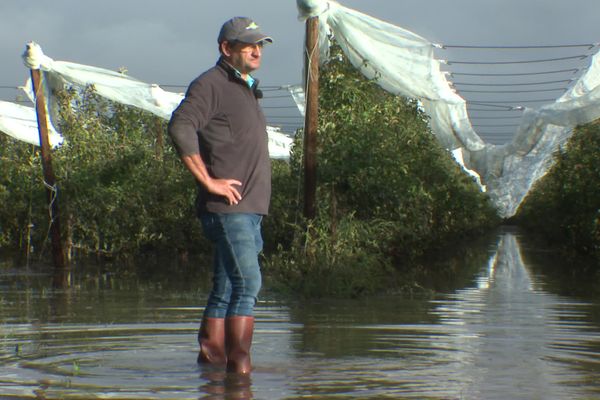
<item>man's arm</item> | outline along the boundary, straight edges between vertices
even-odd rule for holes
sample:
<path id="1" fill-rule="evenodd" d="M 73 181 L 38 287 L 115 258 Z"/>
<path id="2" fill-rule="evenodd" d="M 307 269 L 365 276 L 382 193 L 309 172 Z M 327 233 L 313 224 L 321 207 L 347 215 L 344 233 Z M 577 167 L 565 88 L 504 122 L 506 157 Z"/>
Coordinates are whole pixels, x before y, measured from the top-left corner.
<path id="1" fill-rule="evenodd" d="M 181 158 L 185 166 L 192 174 L 206 189 L 210 193 L 225 197 L 230 205 L 237 204 L 242 198 L 239 192 L 233 185 L 242 186 L 240 181 L 233 179 L 215 179 L 210 176 L 200 154 L 183 155 Z"/>
<path id="2" fill-rule="evenodd" d="M 209 174 L 205 164 L 199 152 L 199 146 L 197 130 L 208 122 L 214 112 L 212 106 L 216 102 L 207 100 L 213 97 L 212 87 L 195 82 L 189 88 L 184 99 L 174 112 L 169 123 L 168 131 L 184 164 L 198 182 L 200 182 L 209 193 L 225 197 L 230 205 L 237 204 L 241 199 L 240 193 L 233 185 L 241 186 L 241 182 L 234 179 L 222 179 L 214 178 Z"/>

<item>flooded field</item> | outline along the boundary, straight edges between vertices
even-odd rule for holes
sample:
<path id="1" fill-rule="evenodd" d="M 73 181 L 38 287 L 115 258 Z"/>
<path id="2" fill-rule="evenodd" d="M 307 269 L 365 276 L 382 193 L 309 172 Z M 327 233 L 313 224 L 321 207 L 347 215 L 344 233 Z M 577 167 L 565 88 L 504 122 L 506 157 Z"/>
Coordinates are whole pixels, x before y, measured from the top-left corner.
<path id="1" fill-rule="evenodd" d="M 585 294 L 592 281 L 572 282 L 547 273 L 543 257 L 528 256 L 518 236 L 506 231 L 489 243 L 486 259 L 458 288 L 455 282 L 447 283 L 443 292 L 429 297 L 411 298 L 399 296 L 350 300 L 277 301 L 266 296 L 259 302 L 253 351 L 254 371 L 248 379 L 196 364 L 196 335 L 208 284 L 205 274 L 174 270 L 151 276 L 119 273 L 73 273 L 71 289 L 52 291 L 48 271 L 4 266 L 0 272 L 0 398 L 77 399 L 103 398 L 120 399 L 308 399 L 587 399 L 600 397 L 600 301 Z"/>

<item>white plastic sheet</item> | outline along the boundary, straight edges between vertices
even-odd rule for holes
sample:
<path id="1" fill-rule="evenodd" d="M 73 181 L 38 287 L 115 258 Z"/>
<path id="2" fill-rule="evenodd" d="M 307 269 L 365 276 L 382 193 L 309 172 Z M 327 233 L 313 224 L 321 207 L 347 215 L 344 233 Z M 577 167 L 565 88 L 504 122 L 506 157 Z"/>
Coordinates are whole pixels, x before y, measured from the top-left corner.
<path id="1" fill-rule="evenodd" d="M 514 215 L 523 199 L 535 181 L 544 175 L 552 163 L 552 155 L 568 138 L 576 125 L 587 123 L 600 117 L 600 55 L 594 56 L 591 66 L 574 87 L 554 103 L 537 109 L 526 109 L 517 132 L 511 142 L 501 146 L 486 143 L 475 133 L 468 116 L 465 101 L 452 90 L 433 53 L 435 45 L 415 34 L 375 18 L 343 6 L 332 0 L 296 0 L 301 19 L 319 16 L 321 63 L 328 60 L 329 38 L 333 36 L 353 65 L 368 78 L 375 78 L 382 88 L 392 93 L 418 99 L 429 116 L 432 131 L 441 144 L 449 150 L 461 149 L 465 170 L 473 170 L 480 176 L 501 216 L 509 217 Z"/>
<path id="2" fill-rule="evenodd" d="M 165 91 L 156 84 L 149 84 L 115 71 L 63 61 L 56 61 L 45 55 L 39 45 L 33 42 L 28 44 L 23 56 L 24 62 L 27 68 L 42 69 L 47 93 L 51 93 L 55 89 L 71 86 L 84 87 L 93 84 L 97 93 L 106 98 L 119 103 L 141 108 L 167 120 L 183 98 L 183 94 Z M 272 158 L 288 158 L 292 140 L 277 128 L 268 126 L 267 131 L 269 139 L 269 151 Z M 33 131 L 27 129 L 28 123 L 18 124 L 18 116 L 11 132 L 5 132 L 12 136 L 35 144 L 40 141 L 34 138 Z M 55 115 L 55 103 L 49 98 L 49 115 Z M 27 94 L 33 99 L 31 91 Z M 5 118 L 10 118 L 8 113 Z M 27 87 L 31 88 L 30 82 Z"/>
<path id="3" fill-rule="evenodd" d="M 25 106 L 10 102 L 0 101 L 0 131 L 18 140 L 23 141 L 38 146 L 40 145 L 37 117 L 34 108 Z M 63 137 L 50 126 L 49 129 L 49 140 L 51 148 L 60 145 L 63 141 Z"/>

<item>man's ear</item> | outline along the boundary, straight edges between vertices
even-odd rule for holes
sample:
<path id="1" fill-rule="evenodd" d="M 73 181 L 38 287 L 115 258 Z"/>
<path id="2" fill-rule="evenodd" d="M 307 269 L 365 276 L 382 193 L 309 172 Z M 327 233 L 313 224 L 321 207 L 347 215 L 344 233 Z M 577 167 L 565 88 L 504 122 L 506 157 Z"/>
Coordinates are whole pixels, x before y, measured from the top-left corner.
<path id="1" fill-rule="evenodd" d="M 229 42 L 227 41 L 223 41 L 220 45 L 220 53 L 228 57 L 231 56 L 231 47 Z"/>

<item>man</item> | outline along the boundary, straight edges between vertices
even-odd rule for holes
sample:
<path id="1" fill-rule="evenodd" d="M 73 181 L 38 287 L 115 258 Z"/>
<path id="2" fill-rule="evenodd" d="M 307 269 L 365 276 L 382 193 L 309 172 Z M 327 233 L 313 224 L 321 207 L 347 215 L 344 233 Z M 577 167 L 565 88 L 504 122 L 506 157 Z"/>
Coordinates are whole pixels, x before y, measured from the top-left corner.
<path id="1" fill-rule="evenodd" d="M 261 274 L 257 256 L 262 249 L 261 220 L 268 212 L 271 188 L 271 173 L 265 119 L 258 101 L 262 93 L 257 89 L 258 81 L 249 74 L 260 67 L 263 44 L 272 42 L 271 38 L 263 34 L 250 18 L 236 17 L 224 23 L 218 37 L 220 57 L 216 65 L 198 77 L 190 84 L 184 99 L 172 115 L 168 130 L 184 164 L 198 182 L 197 210 L 206 236 L 214 243 L 213 285 L 202 320 L 198 336 L 200 345 L 198 363 L 225 364 L 230 372 L 249 373 L 251 369 L 250 350 L 254 326 L 253 310 L 261 284 Z"/>

